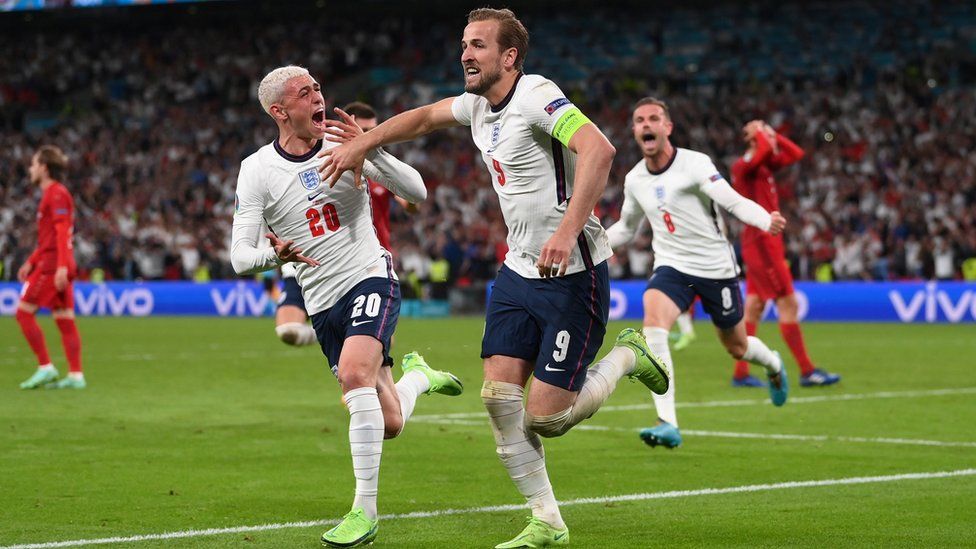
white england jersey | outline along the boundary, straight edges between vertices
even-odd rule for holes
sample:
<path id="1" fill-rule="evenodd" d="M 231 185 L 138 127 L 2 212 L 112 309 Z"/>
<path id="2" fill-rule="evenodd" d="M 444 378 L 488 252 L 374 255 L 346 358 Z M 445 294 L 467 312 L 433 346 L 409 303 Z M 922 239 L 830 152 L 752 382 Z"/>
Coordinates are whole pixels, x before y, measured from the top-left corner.
<path id="1" fill-rule="evenodd" d="M 643 159 L 625 176 L 624 199 L 621 211 L 621 219 L 608 230 L 614 248 L 630 240 L 646 216 L 653 230 L 652 247 L 654 254 L 654 267 L 669 266 L 685 274 L 717 280 L 735 278 L 739 272 L 733 249 L 726 235 L 724 221 L 718 210 L 720 205 L 747 223 L 767 231 L 771 221 L 769 214 L 757 204 L 741 196 L 732 189 L 706 154 L 677 147 L 670 163 L 658 172 L 652 172 Z"/>
<path id="2" fill-rule="evenodd" d="M 505 264 L 521 276 L 527 278 L 541 278 L 536 265 L 543 246 L 555 232 L 564 217 L 574 183 L 576 155 L 552 135 L 558 120 L 574 106 L 554 83 L 538 75 L 520 75 L 508 96 L 494 109 L 484 97 L 468 93 L 456 97 L 451 107 L 454 117 L 460 124 L 470 126 L 473 139 L 491 175 L 508 231 Z M 567 274 L 580 272 L 609 258 L 612 254 L 606 234 L 597 217 L 591 214 L 577 240 L 577 245 L 570 256 Z"/>
<path id="3" fill-rule="evenodd" d="M 379 243 L 373 226 L 367 184 L 357 189 L 354 184 L 352 172 L 346 172 L 332 189 L 320 178 L 317 169 L 323 160 L 315 156 L 322 148 L 338 146 L 330 142 L 321 142 L 306 155 L 294 156 L 281 149 L 276 140 L 260 149 L 242 162 L 237 187 L 233 232 L 232 261 L 237 272 L 243 274 L 272 268 L 280 264 L 273 249 L 263 250 L 256 247 L 259 240 L 264 238 L 261 228 L 264 222 L 281 240 L 292 240 L 305 256 L 318 261 L 320 265 L 316 267 L 294 262 L 296 278 L 302 289 L 307 311 L 311 315 L 330 308 L 347 292 L 362 280 L 373 277 L 396 278 L 389 253 Z M 412 202 L 423 200 L 426 194 L 419 172 L 380 150 L 371 154 L 364 166 L 364 177 L 369 177 Z"/>

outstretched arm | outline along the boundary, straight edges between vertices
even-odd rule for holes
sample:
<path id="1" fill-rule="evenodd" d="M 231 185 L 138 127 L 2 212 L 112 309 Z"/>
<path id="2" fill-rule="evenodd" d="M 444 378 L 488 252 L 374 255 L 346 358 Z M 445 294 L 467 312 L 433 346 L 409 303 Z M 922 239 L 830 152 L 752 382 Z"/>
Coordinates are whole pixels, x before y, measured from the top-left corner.
<path id="1" fill-rule="evenodd" d="M 610 242 L 611 248 L 615 251 L 630 242 L 634 237 L 644 218 L 644 213 L 637 201 L 628 192 L 625 183 L 624 194 L 624 200 L 621 209 L 621 218 L 607 229 L 607 233 Z"/>
<path id="2" fill-rule="evenodd" d="M 771 234 L 779 234 L 786 225 L 786 220 L 778 211 L 768 212 L 761 206 L 753 201 L 744 197 L 736 192 L 723 178 L 716 181 L 701 185 L 702 191 L 717 204 L 744 223 L 758 228 Z"/>
<path id="3" fill-rule="evenodd" d="M 350 170 L 354 171 L 357 187 L 360 183 L 362 167 L 368 151 L 384 145 L 411 140 L 436 130 L 459 125 L 452 112 L 453 98 L 446 98 L 438 102 L 401 113 L 383 122 L 368 132 L 344 142 L 347 136 L 343 121 L 326 121 L 330 127 L 326 132 L 333 136 L 330 140 L 342 142 L 340 146 L 323 151 L 318 155 L 325 159 L 319 169 L 323 178 L 329 181 L 330 186 L 334 186 L 342 174 Z"/>
<path id="4" fill-rule="evenodd" d="M 418 171 L 387 152 L 380 146 L 367 151 L 364 167 L 366 176 L 391 191 L 398 198 L 402 197 L 409 202 L 420 202 L 426 198 L 427 192 L 422 178 Z M 335 122 L 332 142 L 347 143 L 365 133 L 351 116 L 337 107 L 336 111 L 343 121 Z"/>

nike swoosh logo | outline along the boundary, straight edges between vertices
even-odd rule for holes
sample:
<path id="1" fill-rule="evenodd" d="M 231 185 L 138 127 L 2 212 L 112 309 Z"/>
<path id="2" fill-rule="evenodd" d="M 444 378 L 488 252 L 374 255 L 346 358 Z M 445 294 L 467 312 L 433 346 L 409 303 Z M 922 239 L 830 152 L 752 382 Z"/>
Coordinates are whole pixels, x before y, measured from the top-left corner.
<path id="1" fill-rule="evenodd" d="M 562 372 L 566 371 L 565 369 L 557 368 L 551 368 L 548 363 L 547 363 L 544 368 L 546 371 L 553 372 Z"/>
<path id="2" fill-rule="evenodd" d="M 322 194 L 323 191 L 319 191 L 319 192 L 313 195 L 307 196 L 308 201 L 311 201 L 318 197 L 318 196 Z"/>
<path id="3" fill-rule="evenodd" d="M 373 322 L 373 320 L 366 320 L 364 321 L 352 321 L 352 326 L 354 327 L 365 324 Z"/>
<path id="4" fill-rule="evenodd" d="M 568 532 L 564 532 L 554 536 L 554 541 L 557 541 L 561 539 L 566 536 Z"/>

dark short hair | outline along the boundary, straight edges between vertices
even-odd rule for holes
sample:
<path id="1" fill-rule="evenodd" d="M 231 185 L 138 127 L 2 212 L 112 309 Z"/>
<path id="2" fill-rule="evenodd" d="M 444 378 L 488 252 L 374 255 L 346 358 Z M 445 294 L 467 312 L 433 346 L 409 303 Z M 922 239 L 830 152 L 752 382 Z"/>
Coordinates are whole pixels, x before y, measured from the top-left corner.
<path id="1" fill-rule="evenodd" d="M 58 180 L 62 179 L 67 171 L 68 163 L 68 159 L 61 149 L 52 145 L 43 145 L 38 149 L 37 153 L 38 162 L 46 167 L 51 178 Z"/>
<path id="2" fill-rule="evenodd" d="M 369 119 L 373 119 L 377 118 L 377 114 L 373 107 L 363 102 L 356 101 L 346 105 L 346 106 L 341 109 L 355 118 Z"/>
<path id="3" fill-rule="evenodd" d="M 491 20 L 497 21 L 499 25 L 498 41 L 502 51 L 514 47 L 517 51 L 515 66 L 516 70 L 522 71 L 529 44 L 529 35 L 526 28 L 510 9 L 477 8 L 468 13 L 468 23 Z"/>
<path id="4" fill-rule="evenodd" d="M 668 105 L 664 101 L 652 96 L 648 96 L 637 101 L 632 108 L 632 112 L 635 111 L 640 107 L 646 105 L 656 105 L 661 107 L 667 120 L 672 120 Z"/>

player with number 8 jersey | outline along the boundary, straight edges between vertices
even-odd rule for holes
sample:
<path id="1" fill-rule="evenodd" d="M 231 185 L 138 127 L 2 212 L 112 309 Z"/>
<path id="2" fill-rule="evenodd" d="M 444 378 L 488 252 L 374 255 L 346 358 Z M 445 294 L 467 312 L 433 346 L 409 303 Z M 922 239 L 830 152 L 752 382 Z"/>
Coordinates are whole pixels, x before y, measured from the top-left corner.
<path id="1" fill-rule="evenodd" d="M 631 240 L 645 218 L 651 223 L 654 270 L 644 295 L 644 332 L 652 351 L 668 363 L 672 383 L 665 395 L 654 395 L 659 424 L 641 432 L 641 438 L 651 446 L 662 445 L 673 448 L 682 443 L 676 419 L 674 374 L 668 344 L 668 333 L 681 312 L 687 310 L 696 297 L 700 297 L 727 351 L 735 357 L 764 367 L 770 380 L 771 401 L 778 407 L 786 402 L 787 382 L 780 358 L 759 339 L 746 334 L 737 265 L 718 207 L 725 209 L 745 223 L 774 234 L 781 232 L 786 222 L 779 212 L 770 212 L 734 191 L 706 154 L 673 146 L 670 141 L 673 124 L 666 103 L 649 96 L 637 102 L 632 113 L 632 134 L 644 156 L 625 178 L 621 219 L 607 230 L 612 247 L 616 250 Z"/>

